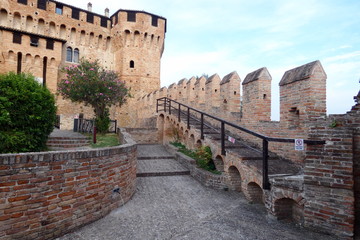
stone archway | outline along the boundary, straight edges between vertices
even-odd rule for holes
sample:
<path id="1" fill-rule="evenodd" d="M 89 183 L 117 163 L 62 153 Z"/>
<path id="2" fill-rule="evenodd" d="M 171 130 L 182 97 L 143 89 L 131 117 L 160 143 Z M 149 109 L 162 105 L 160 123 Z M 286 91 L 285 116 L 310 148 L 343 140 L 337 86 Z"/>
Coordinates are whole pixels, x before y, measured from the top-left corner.
<path id="1" fill-rule="evenodd" d="M 303 223 L 304 221 L 304 213 L 303 215 L 304 206 L 299 204 L 294 200 L 290 198 L 283 198 L 276 200 L 274 203 L 274 214 L 278 220 L 288 220 L 292 221 L 296 223 Z"/>
<path id="2" fill-rule="evenodd" d="M 247 199 L 252 203 L 264 203 L 264 194 L 262 189 L 258 184 L 254 182 L 250 182 L 247 186 L 247 190 L 245 196 L 246 194 Z"/>
<path id="3" fill-rule="evenodd" d="M 229 188 L 230 190 L 239 191 L 239 192 L 242 191 L 241 186 L 241 182 L 242 182 L 240 173 L 238 169 L 234 166 L 230 166 L 228 170 L 229 182 Z"/>

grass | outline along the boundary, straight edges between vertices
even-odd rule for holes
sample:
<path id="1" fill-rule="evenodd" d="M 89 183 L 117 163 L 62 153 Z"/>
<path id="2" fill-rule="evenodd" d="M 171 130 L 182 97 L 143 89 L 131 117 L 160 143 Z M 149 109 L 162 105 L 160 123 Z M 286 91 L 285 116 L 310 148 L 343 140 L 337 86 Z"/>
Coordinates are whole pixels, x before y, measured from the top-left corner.
<path id="1" fill-rule="evenodd" d="M 194 151 L 186 148 L 186 146 L 179 142 L 171 142 L 169 143 L 178 148 L 178 151 L 192 158 L 196 161 L 197 166 L 212 173 L 220 175 L 222 173 L 221 172 L 217 170 L 213 161 L 211 158 L 212 155 L 210 147 L 201 147 Z"/>
<path id="2" fill-rule="evenodd" d="M 91 140 L 91 147 L 94 148 L 110 147 L 120 145 L 117 134 L 111 133 L 107 133 L 109 134 L 97 134 L 96 139 L 96 144 L 93 143 L 93 139 L 92 135 L 89 135 Z"/>

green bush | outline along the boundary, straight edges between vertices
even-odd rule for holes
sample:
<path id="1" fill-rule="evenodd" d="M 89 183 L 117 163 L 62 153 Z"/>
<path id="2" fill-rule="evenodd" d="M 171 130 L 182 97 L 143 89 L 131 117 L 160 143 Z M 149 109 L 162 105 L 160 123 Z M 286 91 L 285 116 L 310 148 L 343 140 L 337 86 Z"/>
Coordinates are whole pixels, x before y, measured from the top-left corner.
<path id="1" fill-rule="evenodd" d="M 22 152 L 41 151 L 46 149 L 46 143 L 48 136 L 52 131 L 56 117 L 56 110 L 54 97 L 47 88 L 39 84 L 32 75 L 9 73 L 0 75 L 0 153 L 9 153 Z"/>
<path id="2" fill-rule="evenodd" d="M 109 111 L 108 109 L 105 109 L 103 114 L 101 116 L 97 116 L 95 120 L 95 125 L 98 132 L 103 134 L 107 133 L 110 126 L 110 122 Z"/>

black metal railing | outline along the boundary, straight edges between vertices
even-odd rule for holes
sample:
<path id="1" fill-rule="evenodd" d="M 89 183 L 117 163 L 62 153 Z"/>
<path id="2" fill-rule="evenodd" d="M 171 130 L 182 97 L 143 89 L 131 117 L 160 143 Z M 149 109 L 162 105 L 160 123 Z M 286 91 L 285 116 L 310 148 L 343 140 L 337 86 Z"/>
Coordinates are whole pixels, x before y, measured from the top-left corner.
<path id="1" fill-rule="evenodd" d="M 94 121 L 93 119 L 89 119 L 77 118 L 78 119 L 74 119 L 74 126 L 73 130 L 74 132 L 89 133 L 93 133 L 94 125 Z M 111 133 L 116 133 L 117 129 L 117 120 L 110 120 L 110 124 L 108 132 Z"/>
<path id="2" fill-rule="evenodd" d="M 181 115 L 186 116 L 187 126 L 190 130 L 190 120 L 200 123 L 200 129 L 201 139 L 204 139 L 204 127 L 216 130 L 213 126 L 205 121 L 205 117 L 220 122 L 220 131 L 219 133 L 221 137 L 221 154 L 226 155 L 225 145 L 226 129 L 227 126 L 232 127 L 241 131 L 249 134 L 258 138 L 262 140 L 262 157 L 263 165 L 262 169 L 263 177 L 263 189 L 270 189 L 270 186 L 268 174 L 269 147 L 269 142 L 274 142 L 295 143 L 295 139 L 289 138 L 279 138 L 269 137 L 250 130 L 233 123 L 229 122 L 225 120 L 211 115 L 166 97 L 157 99 L 156 110 L 157 114 L 161 110 L 170 114 L 175 110 L 176 111 L 179 123 L 181 120 Z M 325 144 L 325 141 L 319 140 L 303 140 L 304 143 L 310 145 L 320 145 Z M 195 115 L 200 116 L 200 121 Z"/>

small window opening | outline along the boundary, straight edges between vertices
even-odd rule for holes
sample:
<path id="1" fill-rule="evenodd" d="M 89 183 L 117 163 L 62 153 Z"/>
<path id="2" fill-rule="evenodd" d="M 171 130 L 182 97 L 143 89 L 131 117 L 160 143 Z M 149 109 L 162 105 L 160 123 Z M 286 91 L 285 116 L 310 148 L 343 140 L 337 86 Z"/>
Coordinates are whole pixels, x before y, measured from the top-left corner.
<path id="1" fill-rule="evenodd" d="M 215 89 L 215 92 L 217 92 L 217 89 Z"/>
<path id="2" fill-rule="evenodd" d="M 157 27 L 158 25 L 158 17 L 156 16 L 152 16 L 152 26 L 153 26 Z"/>
<path id="3" fill-rule="evenodd" d="M 75 48 L 74 51 L 74 55 L 73 60 L 75 63 L 79 63 L 79 49 Z"/>
<path id="4" fill-rule="evenodd" d="M 46 10 L 46 6 L 47 0 L 38 0 L 37 3 L 37 8 L 44 10 Z"/>
<path id="5" fill-rule="evenodd" d="M 35 36 L 31 36 L 30 39 L 30 46 L 38 47 L 39 43 L 39 38 Z"/>
<path id="6" fill-rule="evenodd" d="M 67 47 L 66 61 L 68 62 L 72 62 L 73 56 L 73 52 L 71 47 Z"/>
<path id="7" fill-rule="evenodd" d="M 48 49 L 53 50 L 54 48 L 54 40 L 51 40 L 47 39 L 46 45 L 46 49 Z"/>
<path id="8" fill-rule="evenodd" d="M 127 21 L 130 22 L 136 22 L 136 12 L 127 12 Z"/>
<path id="9" fill-rule="evenodd" d="M 63 13 L 63 5 L 57 3 L 56 6 L 55 10 L 56 14 L 62 15 Z"/>
<path id="10" fill-rule="evenodd" d="M 263 94 L 263 99 L 266 99 L 266 94 Z"/>
<path id="11" fill-rule="evenodd" d="M 107 28 L 108 24 L 107 18 L 101 17 L 101 21 L 100 25 L 103 27 Z"/>
<path id="12" fill-rule="evenodd" d="M 131 60 L 130 63 L 130 68 L 134 68 L 134 64 L 135 65 L 133 60 Z"/>
<path id="13" fill-rule="evenodd" d="M 90 23 L 94 23 L 94 15 L 91 13 L 87 13 L 87 22 Z"/>
<path id="14" fill-rule="evenodd" d="M 75 19 L 79 20 L 79 10 L 77 9 L 72 9 L 72 18 Z"/>
<path id="15" fill-rule="evenodd" d="M 17 0 L 17 2 L 22 4 L 27 5 L 27 0 Z"/>
<path id="16" fill-rule="evenodd" d="M 234 91 L 234 95 L 238 94 L 236 93 L 238 92 Z"/>
<path id="17" fill-rule="evenodd" d="M 20 33 L 14 32 L 13 35 L 13 43 L 21 44 L 22 40 L 22 35 Z"/>
<path id="18" fill-rule="evenodd" d="M 17 72 L 18 74 L 21 73 L 22 67 L 22 54 L 20 51 L 17 56 Z"/>

